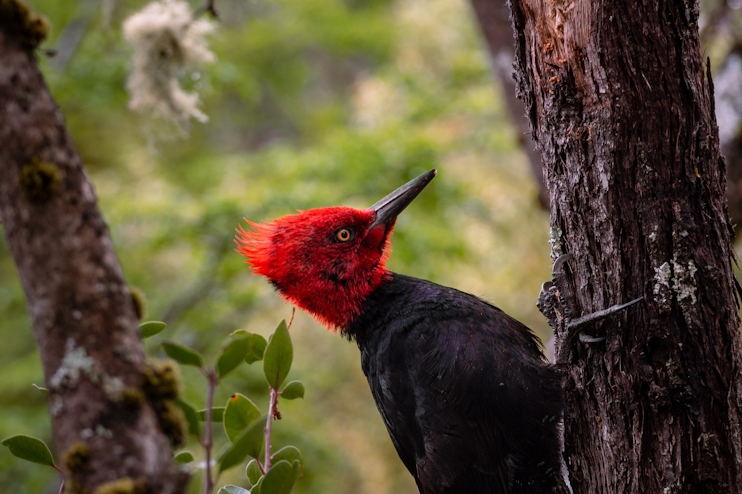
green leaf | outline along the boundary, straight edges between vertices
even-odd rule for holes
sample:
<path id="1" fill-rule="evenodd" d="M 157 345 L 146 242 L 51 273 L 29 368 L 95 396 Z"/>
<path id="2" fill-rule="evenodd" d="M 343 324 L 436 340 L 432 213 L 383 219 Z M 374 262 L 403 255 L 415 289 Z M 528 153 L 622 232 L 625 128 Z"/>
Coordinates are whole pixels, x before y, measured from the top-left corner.
<path id="1" fill-rule="evenodd" d="M 222 351 L 217 360 L 216 367 L 219 378 L 223 378 L 227 374 L 236 368 L 245 358 L 249 349 L 249 342 L 245 337 L 231 340 Z"/>
<path id="2" fill-rule="evenodd" d="M 188 365 L 202 368 L 204 363 L 201 355 L 196 351 L 182 345 L 169 341 L 164 341 L 162 344 L 163 349 L 168 356 L 183 365 Z"/>
<path id="3" fill-rule="evenodd" d="M 236 486 L 232 485 L 225 485 L 224 487 L 220 488 L 217 494 L 251 494 L 251 492 L 241 487 Z"/>
<path id="4" fill-rule="evenodd" d="M 41 440 L 34 437 L 23 435 L 16 435 L 11 437 L 7 438 L 2 441 L 2 445 L 8 447 L 13 455 L 21 459 L 40 464 L 55 467 L 52 455 L 47 445 Z"/>
<path id="5" fill-rule="evenodd" d="M 191 452 L 187 451 L 181 451 L 176 454 L 173 458 L 176 464 L 183 464 L 191 462 L 195 459 L 194 458 Z"/>
<path id="6" fill-rule="evenodd" d="M 253 459 L 247 464 L 246 471 L 246 475 L 251 485 L 256 485 L 262 476 L 263 474 L 258 463 L 257 459 Z"/>
<path id="7" fill-rule="evenodd" d="M 260 494 L 261 492 L 263 482 L 265 477 L 263 476 L 258 480 L 257 484 L 255 484 L 251 490 L 251 494 Z"/>
<path id="8" fill-rule="evenodd" d="M 248 427 L 257 419 L 260 417 L 260 412 L 257 406 L 248 398 L 242 394 L 236 393 L 230 397 L 227 403 L 224 414 L 224 429 L 231 442 L 234 442 L 244 431 Z"/>
<path id="9" fill-rule="evenodd" d="M 198 412 L 188 403 L 180 399 L 176 399 L 175 402 L 181 409 L 184 413 L 186 420 L 188 423 L 188 432 L 198 437 L 201 435 L 201 431 L 200 422 L 198 416 Z"/>
<path id="10" fill-rule="evenodd" d="M 149 321 L 140 324 L 139 327 L 141 331 L 142 338 L 148 338 L 153 336 L 159 333 L 164 330 L 167 325 L 166 323 L 157 321 Z"/>
<path id="11" fill-rule="evenodd" d="M 281 460 L 271 467 L 264 477 L 260 492 L 263 494 L 289 494 L 298 476 L 300 468 L 300 462 L 295 460 L 292 464 L 285 460 Z"/>
<path id="12" fill-rule="evenodd" d="M 263 358 L 267 343 L 266 339 L 262 336 L 258 334 L 252 334 L 247 338 L 248 344 L 248 351 L 245 358 L 245 362 L 249 364 L 262 360 Z"/>
<path id="13" fill-rule="evenodd" d="M 281 321 L 273 335 L 265 350 L 264 357 L 264 373 L 269 384 L 274 389 L 279 389 L 289 372 L 293 357 L 293 348 L 288 330 L 285 321 Z"/>
<path id="14" fill-rule="evenodd" d="M 305 389 L 303 384 L 299 381 L 290 381 L 284 388 L 281 393 L 281 397 L 288 400 L 292 400 L 298 398 L 304 398 Z"/>
<path id="15" fill-rule="evenodd" d="M 242 462 L 248 456 L 258 458 L 263 448 L 263 437 L 264 427 L 267 420 L 267 416 L 262 416 L 259 420 L 255 421 L 221 456 L 218 461 L 219 471 L 220 473 Z"/>
<path id="16" fill-rule="evenodd" d="M 212 423 L 219 423 L 223 421 L 224 412 L 226 407 L 212 407 Z M 197 412 L 199 420 L 203 422 L 206 418 L 206 409 Z"/>
<path id="17" fill-rule="evenodd" d="M 277 462 L 283 460 L 293 463 L 295 461 L 299 461 L 301 465 L 303 462 L 300 451 L 296 447 L 292 446 L 286 446 L 270 456 L 273 462 Z"/>
<path id="18" fill-rule="evenodd" d="M 32 383 L 32 386 L 45 395 L 48 394 L 48 389 L 44 387 L 41 387 L 37 385 L 34 383 Z"/>

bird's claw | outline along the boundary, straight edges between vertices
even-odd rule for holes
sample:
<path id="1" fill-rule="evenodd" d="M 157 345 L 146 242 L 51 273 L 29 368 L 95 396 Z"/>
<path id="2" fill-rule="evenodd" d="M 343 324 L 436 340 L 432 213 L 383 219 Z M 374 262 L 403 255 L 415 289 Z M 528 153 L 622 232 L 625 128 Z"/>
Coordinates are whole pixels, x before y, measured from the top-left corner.
<path id="1" fill-rule="evenodd" d="M 579 318 L 568 321 L 565 326 L 568 331 L 578 330 L 587 326 L 592 323 L 597 322 L 611 315 L 624 309 L 641 301 L 644 297 L 642 296 L 627 303 L 615 305 L 603 310 L 597 311 Z"/>
<path id="2" fill-rule="evenodd" d="M 570 360 L 572 341 L 577 336 L 580 342 L 588 344 L 603 342 L 607 337 L 590 336 L 580 331 L 586 327 L 600 321 L 641 301 L 644 297 L 637 298 L 627 303 L 617 305 L 579 317 L 573 317 L 577 313 L 575 299 L 572 289 L 572 285 L 567 278 L 567 263 L 573 258 L 572 254 L 565 254 L 558 257 L 555 261 L 552 268 L 552 280 L 543 283 L 537 304 L 538 308 L 545 316 L 560 343 L 556 345 L 558 362 L 566 362 Z"/>
<path id="3" fill-rule="evenodd" d="M 573 258 L 572 254 L 568 253 L 567 254 L 563 254 L 558 257 L 555 261 L 552 267 L 552 279 L 559 275 L 563 274 L 563 269 L 564 264 Z"/>
<path id="4" fill-rule="evenodd" d="M 590 336 L 586 334 L 582 333 L 580 333 L 578 337 L 580 342 L 588 344 L 593 343 L 598 343 L 603 341 L 606 340 L 606 337 L 598 337 Z"/>

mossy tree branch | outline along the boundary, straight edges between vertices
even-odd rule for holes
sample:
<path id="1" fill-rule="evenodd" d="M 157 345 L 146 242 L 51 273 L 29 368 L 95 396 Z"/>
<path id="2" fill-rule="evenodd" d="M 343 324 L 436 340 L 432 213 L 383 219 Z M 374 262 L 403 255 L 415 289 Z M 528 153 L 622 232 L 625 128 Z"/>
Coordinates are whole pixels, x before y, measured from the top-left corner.
<path id="1" fill-rule="evenodd" d="M 132 485 L 132 492 L 183 493 L 188 478 L 174 465 L 168 438 L 160 427 L 155 407 L 146 400 L 134 407 L 125 405 L 126 390 L 142 388 L 145 359 L 134 307 L 106 225 L 97 206 L 94 190 L 87 178 L 60 111 L 47 88 L 32 52 L 44 38 L 46 23 L 16 0 L 0 0 L 0 143 L 0 221 L 23 286 L 44 369 L 55 444 L 60 458 L 75 458 L 63 465 L 69 492 L 103 493 L 113 485 Z"/>

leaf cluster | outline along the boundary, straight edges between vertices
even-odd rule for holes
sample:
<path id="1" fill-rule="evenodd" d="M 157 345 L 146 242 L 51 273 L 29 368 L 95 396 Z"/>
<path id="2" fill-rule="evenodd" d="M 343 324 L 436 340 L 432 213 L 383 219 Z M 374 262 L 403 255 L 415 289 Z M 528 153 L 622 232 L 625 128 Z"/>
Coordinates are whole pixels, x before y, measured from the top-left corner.
<path id="1" fill-rule="evenodd" d="M 218 491 L 223 493 L 244 492 L 255 494 L 289 494 L 301 471 L 302 457 L 297 447 L 287 446 L 271 454 L 269 416 L 262 413 L 252 400 L 240 393 L 234 393 L 223 407 L 215 407 L 207 400 L 207 408 L 199 411 L 183 399 L 175 397 L 174 401 L 183 413 L 188 425 L 188 433 L 196 437 L 207 450 L 206 455 L 210 456 L 211 441 L 209 432 L 212 424 L 221 422 L 229 442 L 218 455 L 216 463 L 218 475 L 239 465 L 247 458 L 251 458 L 245 472 L 252 487 L 250 491 L 236 486 L 226 486 Z M 267 342 L 261 335 L 241 330 L 233 332 L 217 356 L 213 367 L 206 367 L 204 358 L 199 352 L 184 345 L 170 341 L 162 341 L 162 350 L 180 365 L 196 367 L 207 377 L 208 397 L 213 396 L 214 389 L 221 380 L 243 363 L 251 364 L 262 360 L 265 379 L 273 394 L 272 415 L 280 417 L 275 408 L 278 395 L 289 400 L 304 397 L 304 385 L 298 381 L 292 381 L 279 391 L 289 373 L 293 359 L 293 346 L 286 321 L 282 321 Z M 40 439 L 24 435 L 15 435 L 1 441 L 15 457 L 31 462 L 49 466 L 59 470 L 47 445 Z M 166 324 L 158 321 L 148 321 L 139 325 L 143 338 L 153 337 L 165 329 Z M 196 460 L 192 452 L 183 450 L 174 454 L 174 462 L 188 465 Z M 211 483 L 211 466 L 205 465 L 207 481 Z M 264 457 L 267 452 L 271 459 Z"/>

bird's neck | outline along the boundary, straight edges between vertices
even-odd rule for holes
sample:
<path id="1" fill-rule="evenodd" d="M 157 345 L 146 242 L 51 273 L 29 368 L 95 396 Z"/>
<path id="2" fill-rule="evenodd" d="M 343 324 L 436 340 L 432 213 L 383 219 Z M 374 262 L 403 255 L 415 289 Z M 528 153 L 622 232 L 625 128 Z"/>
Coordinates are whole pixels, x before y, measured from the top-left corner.
<path id="1" fill-rule="evenodd" d="M 376 270 L 369 275 L 360 276 L 343 280 L 329 279 L 315 279 L 309 280 L 305 283 L 291 283 L 284 286 L 274 283 L 280 294 L 290 303 L 294 304 L 311 315 L 330 330 L 344 332 L 362 312 L 365 301 L 380 285 L 392 279 L 392 273 L 384 267 Z"/>

